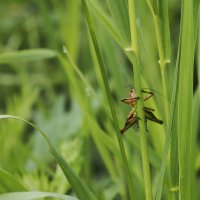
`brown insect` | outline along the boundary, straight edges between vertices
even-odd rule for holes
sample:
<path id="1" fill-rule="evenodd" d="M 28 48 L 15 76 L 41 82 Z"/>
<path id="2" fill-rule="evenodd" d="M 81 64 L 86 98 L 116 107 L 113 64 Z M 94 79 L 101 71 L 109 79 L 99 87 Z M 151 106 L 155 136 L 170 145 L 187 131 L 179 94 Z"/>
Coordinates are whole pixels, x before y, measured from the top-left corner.
<path id="1" fill-rule="evenodd" d="M 121 129 L 120 130 L 121 134 L 122 134 L 126 131 L 132 126 L 136 123 L 139 128 L 139 119 L 137 111 L 137 102 L 140 97 L 137 97 L 136 93 L 134 89 L 131 89 L 130 93 L 128 98 L 125 98 L 121 99 L 121 101 L 131 106 L 131 110 L 128 114 L 124 127 Z M 144 111 L 145 119 L 148 120 L 155 122 L 159 124 L 163 124 L 163 121 L 157 118 L 153 113 L 155 110 L 151 108 L 147 107 L 144 107 L 143 109 Z M 142 90 L 142 92 L 148 94 L 142 99 L 145 101 L 152 97 L 153 96 L 153 92 L 149 92 L 149 91 Z"/>

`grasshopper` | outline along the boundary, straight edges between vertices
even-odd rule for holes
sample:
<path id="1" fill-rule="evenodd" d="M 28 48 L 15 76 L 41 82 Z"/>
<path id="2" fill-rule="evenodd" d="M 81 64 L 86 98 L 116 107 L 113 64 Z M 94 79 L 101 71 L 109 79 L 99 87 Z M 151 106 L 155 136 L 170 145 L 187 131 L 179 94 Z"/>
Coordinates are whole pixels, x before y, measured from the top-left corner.
<path id="1" fill-rule="evenodd" d="M 121 101 L 131 106 L 131 110 L 128 114 L 124 127 L 121 129 L 120 130 L 121 134 L 122 134 L 128 130 L 132 125 L 137 124 L 138 128 L 139 127 L 139 123 L 138 123 L 140 119 L 138 116 L 137 111 L 137 102 L 140 97 L 137 97 L 136 93 L 134 89 L 131 89 L 130 93 L 128 98 L 125 98 L 121 99 Z M 155 122 L 159 124 L 163 124 L 163 121 L 157 118 L 153 113 L 155 110 L 151 108 L 147 107 L 144 107 L 143 109 L 144 111 L 145 119 L 148 120 Z M 149 91 L 142 90 L 143 93 L 148 94 L 142 99 L 145 101 L 152 97 L 153 96 L 153 92 L 149 92 Z"/>

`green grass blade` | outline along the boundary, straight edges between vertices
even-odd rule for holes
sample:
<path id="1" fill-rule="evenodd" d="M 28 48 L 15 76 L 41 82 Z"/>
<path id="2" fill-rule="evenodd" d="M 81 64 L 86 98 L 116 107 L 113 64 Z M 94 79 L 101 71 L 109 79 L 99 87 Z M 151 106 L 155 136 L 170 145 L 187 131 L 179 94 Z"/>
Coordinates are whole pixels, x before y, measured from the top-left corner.
<path id="1" fill-rule="evenodd" d="M 177 135 L 177 127 L 176 123 L 177 119 L 177 99 L 178 89 L 179 71 L 179 53 L 178 51 L 177 61 L 175 70 L 173 87 L 170 107 L 169 118 L 169 122 L 167 126 L 167 132 L 168 134 L 166 136 L 162 158 L 161 169 L 160 167 L 159 177 L 157 185 L 155 200 L 159 200 L 161 199 L 163 183 L 165 172 L 165 171 L 167 164 L 169 150 L 173 156 L 169 158 L 174 160 L 170 163 L 171 167 L 170 174 L 173 180 L 169 180 L 172 182 L 172 188 L 178 188 L 176 187 L 177 179 L 177 173 L 176 175 L 177 170 L 176 165 L 177 167 L 178 159 L 177 148 L 178 144 Z M 172 138 L 173 139 L 173 143 L 171 143 Z M 173 159 L 173 158 L 177 157 L 175 158 L 177 159 Z M 174 162 L 176 163 L 171 163 Z"/>
<path id="2" fill-rule="evenodd" d="M 45 192 L 33 191 L 29 191 L 31 192 L 16 192 L 8 193 L 0 195 L 0 200 L 23 200 L 21 199 L 26 200 L 38 200 L 36 199 L 40 200 L 40 199 L 49 197 L 58 199 L 63 200 L 78 200 L 78 199 L 67 195 L 63 195 L 55 193 Z"/>
<path id="3" fill-rule="evenodd" d="M 198 81 L 198 86 L 196 91 L 195 91 L 193 104 L 192 123 L 192 135 L 191 144 L 193 144 L 191 147 L 191 180 L 190 184 L 191 192 L 191 199 L 198 199 L 198 195 L 196 188 L 197 182 L 196 177 L 196 173 L 195 168 L 196 170 L 197 156 L 197 152 L 198 152 L 197 148 L 197 144 L 196 140 L 197 138 L 199 121 L 200 101 L 200 33 L 199 29 L 200 25 L 200 1 L 195 1 L 194 4 L 194 26 L 196 29 L 194 37 L 194 47 L 197 40 L 197 61 Z"/>
<path id="4" fill-rule="evenodd" d="M 157 185 L 155 200 L 159 200 L 161 199 L 163 183 L 165 172 L 165 171 L 167 164 L 169 149 L 171 154 L 173 154 L 173 159 L 175 155 L 177 158 L 177 159 L 173 160 L 173 162 L 178 162 L 178 157 L 177 153 L 176 155 L 177 150 L 176 150 L 178 145 L 177 136 L 176 122 L 177 120 L 177 98 L 178 90 L 179 70 L 179 64 L 180 54 L 178 50 L 176 67 L 175 69 L 173 86 L 172 93 L 170 108 L 169 117 L 169 122 L 167 126 L 167 133 L 164 146 L 164 151 L 163 151 L 161 167 L 160 169 L 158 182 Z M 175 169 L 172 167 L 174 169 L 170 171 L 173 173 L 176 173 L 176 167 L 175 168 Z M 172 175 L 174 182 L 175 184 L 176 182 L 176 177 L 175 177 Z M 173 135 L 173 144 L 171 144 L 172 137 Z M 173 166 L 175 166 L 177 165 L 175 163 Z"/>
<path id="5" fill-rule="evenodd" d="M 155 29 L 155 33 L 156 37 L 158 50 L 159 56 L 159 62 L 161 73 L 162 82 L 163 92 L 165 96 L 168 96 L 168 86 L 166 74 L 166 69 L 167 63 L 171 62 L 170 61 L 170 34 L 169 27 L 168 8 L 168 0 L 164 0 L 158 1 L 158 3 L 159 9 L 158 9 L 156 3 L 155 5 L 155 1 L 151 1 L 147 0 L 147 2 L 150 8 L 153 19 Z M 164 100 L 165 116 L 165 120 L 167 123 L 169 114 L 168 112 L 169 108 L 167 99 Z"/>
<path id="6" fill-rule="evenodd" d="M 148 153 L 148 148 L 146 136 L 146 128 L 144 114 L 143 109 L 144 105 L 143 104 L 143 100 L 139 99 L 138 103 L 137 104 L 137 109 L 138 115 L 140 118 L 139 122 L 140 132 L 140 140 L 141 148 L 142 160 L 144 177 L 145 191 L 146 199 L 150 200 L 153 199 L 151 181 L 150 167 Z M 139 97 L 143 96 L 142 95 L 141 74 L 141 72 L 139 60 L 139 56 L 138 52 L 139 52 L 138 46 L 137 35 L 136 21 L 135 6 L 135 1 L 133 0 L 129 0 L 129 12 L 130 20 L 131 40 L 131 51 L 130 51 L 134 73 L 134 79 L 136 92 Z"/>
<path id="7" fill-rule="evenodd" d="M 88 26 L 90 31 L 90 34 L 92 39 L 96 54 L 98 60 L 101 73 L 103 79 L 104 85 L 106 91 L 106 95 L 109 103 L 116 132 L 119 145 L 122 156 L 125 172 L 130 195 L 131 199 L 134 199 L 133 186 L 132 178 L 130 172 L 130 171 L 127 160 L 123 143 L 121 135 L 119 129 L 118 121 L 117 118 L 116 113 L 113 102 L 110 89 L 109 87 L 108 80 L 106 74 L 104 65 L 100 50 L 99 45 L 97 41 L 96 35 L 93 27 L 92 22 L 88 9 L 87 5 L 85 1 L 85 0 L 80 1 L 82 2 L 83 9 L 86 17 Z"/>
<path id="8" fill-rule="evenodd" d="M 62 3 L 64 4 L 58 4 L 63 8 L 59 8 L 65 10 L 62 12 L 61 13 L 59 9 L 58 12 L 59 15 L 60 13 L 60 27 L 61 35 L 62 39 L 69 50 L 70 53 L 73 59 L 77 60 L 78 50 L 80 48 L 78 48 L 80 40 L 77 38 L 80 38 L 81 31 L 80 30 L 80 25 L 79 27 L 81 13 L 80 10 L 80 3 L 79 1 L 69 0 L 64 2 Z M 69 17 L 70 15 L 70 20 L 65 20 Z"/>
<path id="9" fill-rule="evenodd" d="M 57 161 L 59 165 L 64 173 L 66 177 L 72 186 L 78 198 L 79 198 L 82 200 L 97 200 L 97 199 L 93 193 L 81 179 L 76 174 L 62 156 L 56 149 L 44 132 L 34 124 L 22 118 L 16 116 L 8 115 L 0 115 L 0 119 L 14 119 L 22 121 L 33 127 L 35 129 L 40 133 L 48 144 L 49 145 L 49 149 L 51 153 Z"/>
<path id="10" fill-rule="evenodd" d="M 68 164 L 57 150 L 52 145 L 50 148 L 50 151 L 57 161 L 62 169 L 62 170 L 69 181 L 71 183 L 72 187 L 76 193 L 79 199 L 84 200 L 97 200 L 97 199 L 93 193 L 81 179 L 79 178 Z"/>
<path id="11" fill-rule="evenodd" d="M 100 3 L 93 0 L 88 0 L 88 4 L 91 8 L 91 11 L 95 13 L 98 17 L 99 18 L 100 18 L 102 22 L 111 34 L 114 39 L 122 46 L 121 41 L 122 43 L 120 36 L 120 35 L 116 30 L 116 29 L 112 23 L 111 19 L 110 18 L 103 8 L 99 5 Z"/>
<path id="12" fill-rule="evenodd" d="M 160 9 L 160 18 L 162 23 L 161 24 L 161 29 L 163 41 L 164 50 L 165 58 L 167 62 L 170 62 L 170 32 L 169 23 L 168 6 L 169 0 L 161 0 L 159 1 Z"/>
<path id="13" fill-rule="evenodd" d="M 194 58 L 194 41 L 193 6 L 193 2 L 189 0 L 184 0 L 182 4 L 182 8 L 180 40 L 180 73 L 179 77 L 178 110 L 178 134 L 179 156 L 179 199 L 191 199 L 190 188 L 190 180 L 191 172 L 190 168 L 191 148 L 191 139 L 192 135 L 191 131 L 192 127 L 192 112 L 193 90 L 193 70 L 194 62 L 193 64 Z"/>
<path id="14" fill-rule="evenodd" d="M 156 200 L 160 200 L 161 199 L 163 183 L 165 172 L 166 167 L 167 165 L 168 155 L 170 147 L 170 144 L 174 146 L 175 147 L 177 147 L 177 142 L 176 135 L 175 135 L 172 134 L 174 133 L 173 131 L 175 120 L 176 122 L 175 112 L 177 96 L 176 94 L 177 88 L 177 77 L 174 82 L 174 85 L 172 95 L 172 99 L 170 107 L 169 119 L 169 123 L 167 127 L 167 131 L 168 133 L 166 136 L 165 142 L 164 149 L 162 157 L 162 161 L 160 170 L 159 175 L 156 192 L 155 198 Z M 177 152 L 176 149 L 173 149 L 173 151 L 171 151 L 174 156 L 177 156 Z M 171 144 L 171 140 L 172 136 L 173 135 L 173 143 L 175 144 Z M 177 170 L 173 170 L 173 174 L 176 174 Z M 174 179 L 176 179 L 176 175 L 175 177 L 173 176 Z M 174 182 L 176 182 L 175 180 Z M 176 160 L 177 162 L 177 159 Z"/>
<path id="15" fill-rule="evenodd" d="M 197 183 L 196 176 L 196 167 L 197 153 L 198 151 L 196 137 L 197 139 L 199 121 L 200 103 L 199 93 L 198 92 L 198 87 L 194 95 L 193 107 L 192 118 L 192 134 L 191 143 L 193 144 L 191 147 L 191 179 L 190 183 L 191 193 L 191 199 L 195 199 L 194 200 L 198 199 L 197 196 L 197 192 L 196 187 Z"/>
<path id="16" fill-rule="evenodd" d="M 198 60 L 198 86 L 199 100 L 200 98 L 200 30 L 198 33 L 198 39 L 197 37 L 198 45 L 198 52 L 197 56 Z M 199 18 L 198 25 L 198 29 L 196 30 L 200 29 L 200 11 L 199 13 L 198 20 Z"/>
<path id="17" fill-rule="evenodd" d="M 59 59 L 67 76 L 69 77 L 71 88 L 72 86 L 73 94 L 78 97 L 78 100 L 81 108 L 87 121 L 90 125 L 90 129 L 92 133 L 96 132 L 96 134 L 91 134 L 91 137 L 92 137 L 101 157 L 104 162 L 105 165 L 113 180 L 116 180 L 117 175 L 115 167 L 113 164 L 113 159 L 111 156 L 109 148 L 106 147 L 106 143 L 111 143 L 108 141 L 108 137 L 105 137 L 106 135 L 104 131 L 98 126 L 97 122 L 94 118 L 93 113 L 91 112 L 89 99 L 88 99 L 86 94 L 83 90 L 79 85 L 76 77 L 74 72 L 72 71 L 75 71 L 79 77 L 81 81 L 81 85 L 85 85 L 85 87 L 89 88 L 92 94 L 94 94 L 95 98 L 99 99 L 98 98 L 94 90 L 82 73 L 75 64 L 72 59 L 70 55 L 66 51 L 69 60 L 69 64 L 64 57 L 59 54 Z M 111 147 L 113 151 L 114 150 L 118 147 L 116 146 L 114 147 L 115 144 L 113 144 L 108 147 Z M 107 107 L 103 104 L 104 107 L 107 112 Z M 117 150 L 114 155 L 118 156 Z"/>
<path id="18" fill-rule="evenodd" d="M 66 48 L 64 48 L 64 51 L 66 54 L 70 64 L 71 64 L 71 66 L 78 75 L 87 89 L 89 89 L 89 91 L 93 94 L 95 94 L 93 87 L 91 85 L 81 71 L 78 67 L 73 61 L 71 56 Z M 65 68 L 66 64 L 66 62 L 62 55 L 60 54 L 58 54 L 58 58 L 63 66 L 65 71 L 66 71 L 67 74 L 68 69 Z"/>
<path id="19" fill-rule="evenodd" d="M 149 5 L 150 9 L 153 14 L 154 15 L 158 15 L 158 6 L 156 1 L 152 0 L 146 0 L 148 5 Z"/>
<path id="20" fill-rule="evenodd" d="M 48 49 L 31 49 L 29 50 L 24 50 L 13 52 L 4 53 L 0 54 L 0 64 L 7 64 L 19 62 L 26 62 L 35 61 L 52 58 L 56 57 L 56 52 L 52 50 Z"/>
<path id="21" fill-rule="evenodd" d="M 194 45 L 195 45 L 197 40 L 198 40 L 199 29 L 200 13 L 200 0 L 196 0 L 194 1 L 193 2 L 193 14 L 194 30 Z M 199 42 L 198 43 L 199 45 Z"/>
<path id="22" fill-rule="evenodd" d="M 127 1 L 121 0 L 107 0 L 113 17 L 118 31 L 120 32 L 120 35 L 125 47 L 129 47 L 130 43 L 130 30 L 129 21 L 128 10 Z"/>
<path id="23" fill-rule="evenodd" d="M 22 185 L 23 184 L 19 182 L 13 175 L 2 169 L 0 169 L 0 194 L 3 193 L 8 192 L 27 191 L 27 189 Z"/>

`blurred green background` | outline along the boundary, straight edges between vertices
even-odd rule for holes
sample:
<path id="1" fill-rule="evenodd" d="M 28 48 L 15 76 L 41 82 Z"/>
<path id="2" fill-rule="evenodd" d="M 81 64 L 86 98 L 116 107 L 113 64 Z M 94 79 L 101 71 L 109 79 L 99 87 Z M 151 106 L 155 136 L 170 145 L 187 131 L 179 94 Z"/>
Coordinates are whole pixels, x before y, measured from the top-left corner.
<path id="1" fill-rule="evenodd" d="M 80 1 L 70 0 L 43 0 L 39 1 L 29 0 L 0 0 L 0 55 L 5 56 L 0 58 L 0 113 L 15 115 L 33 122 L 44 131 L 57 147 L 72 167 L 95 192 L 100 199 L 128 199 L 122 164 L 117 141 L 105 92 L 97 61 L 82 11 Z M 34 130 L 21 122 L 10 120 L 0 120 L 0 167 L 14 175 L 30 190 L 35 190 L 71 194 L 72 190 L 55 161 L 48 151 L 48 147 L 41 136 Z M 128 112 L 131 108 L 120 102 L 120 99 L 127 97 L 131 87 L 134 87 L 132 65 L 118 42 L 119 30 L 109 27 L 106 20 L 113 24 L 109 7 L 106 0 L 91 0 L 89 4 L 93 18 L 98 39 L 105 64 L 107 75 L 119 121 L 120 127 L 123 127 Z M 142 70 L 142 86 L 156 91 L 163 94 L 160 71 L 158 61 L 158 54 L 154 27 L 149 8 L 145 1 L 138 1 L 136 10 L 138 17 L 139 42 Z M 171 37 L 170 62 L 167 67 L 167 79 L 168 95 L 164 97 L 155 92 L 154 97 L 145 104 L 156 109 L 156 116 L 165 121 L 164 108 L 164 101 L 170 101 L 178 42 L 180 17 L 180 1 L 169 1 L 170 33 Z M 144 199 L 143 175 L 139 147 L 139 135 L 137 131 L 137 127 L 133 127 L 125 134 L 123 138 L 132 175 L 135 177 L 134 184 L 138 188 L 135 192 L 138 199 Z M 161 126 L 151 122 L 147 124 L 149 133 L 147 135 L 149 144 L 150 158 L 153 180 L 153 186 L 156 182 L 165 138 L 165 124 Z M 163 199 L 168 199 L 168 192 L 169 183 L 166 177 L 164 184 Z M 200 172 L 200 153 L 197 157 L 196 172 Z M 195 74 L 194 88 L 198 85 Z M 30 51 L 20 54 L 21 50 L 35 50 Z M 8 192 L 4 190 L 0 188 L 1 193 Z M 14 56 L 11 52 L 15 52 Z"/>

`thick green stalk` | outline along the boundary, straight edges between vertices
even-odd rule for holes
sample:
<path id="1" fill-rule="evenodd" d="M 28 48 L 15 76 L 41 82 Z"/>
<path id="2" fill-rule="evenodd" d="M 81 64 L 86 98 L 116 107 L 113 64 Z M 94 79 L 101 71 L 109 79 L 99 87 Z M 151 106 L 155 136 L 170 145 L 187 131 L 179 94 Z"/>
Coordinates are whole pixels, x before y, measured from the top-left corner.
<path id="1" fill-rule="evenodd" d="M 148 150 L 146 135 L 146 128 L 144 115 L 143 108 L 143 101 L 141 97 L 138 101 L 137 105 L 137 109 L 138 115 L 140 118 L 139 122 L 140 132 L 140 139 L 141 149 L 142 159 L 144 178 L 146 199 L 151 200 L 153 199 L 152 193 L 151 178 L 149 161 Z M 142 95 L 141 77 L 139 60 L 138 49 L 137 31 L 136 24 L 135 4 L 134 0 L 129 0 L 129 14 L 130 20 L 131 40 L 131 45 L 130 52 L 132 60 L 134 75 L 135 86 L 136 92 L 139 97 L 143 96 Z"/>
<path id="2" fill-rule="evenodd" d="M 85 0 L 81 0 L 83 8 L 86 18 L 90 33 L 94 47 L 99 64 L 100 69 L 103 80 L 104 85 L 106 92 L 107 99 L 109 103 L 115 128 L 118 141 L 121 153 L 124 166 L 124 169 L 126 176 L 129 192 L 129 193 L 131 200 L 135 199 L 134 198 L 133 182 L 132 180 L 130 171 L 127 160 L 123 143 L 120 131 L 119 130 L 118 120 L 117 117 L 113 102 L 110 89 L 109 86 L 108 81 L 105 70 L 104 64 L 100 50 L 100 49 L 96 36 L 92 22 L 91 16 L 90 16 L 87 5 Z"/>

